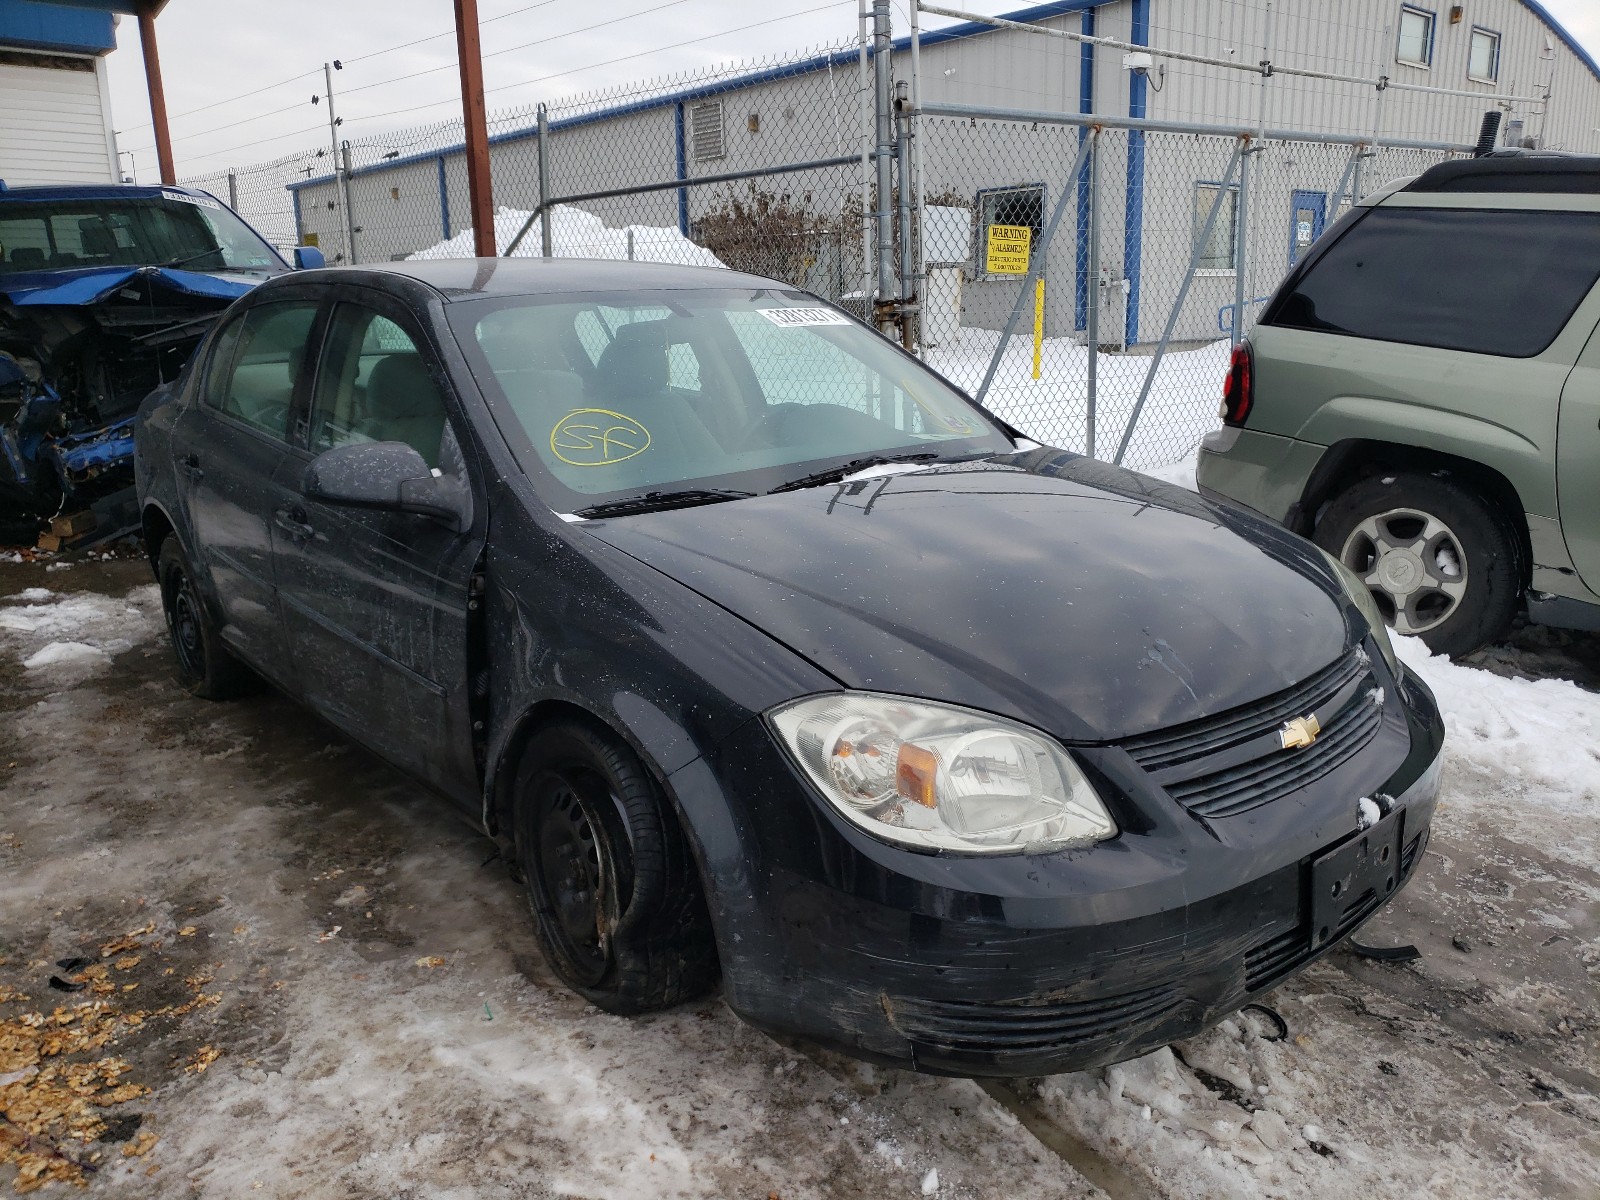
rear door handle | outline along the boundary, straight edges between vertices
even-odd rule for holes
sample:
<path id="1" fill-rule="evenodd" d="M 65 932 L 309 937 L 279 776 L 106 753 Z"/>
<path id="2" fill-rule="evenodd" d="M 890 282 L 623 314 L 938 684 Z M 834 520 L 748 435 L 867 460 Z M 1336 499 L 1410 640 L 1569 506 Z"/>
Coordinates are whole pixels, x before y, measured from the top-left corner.
<path id="1" fill-rule="evenodd" d="M 181 460 L 181 464 L 186 473 L 194 480 L 198 481 L 205 475 L 197 455 L 190 453 Z"/>
<path id="2" fill-rule="evenodd" d="M 275 522 L 278 528 L 294 538 L 308 540 L 314 536 L 315 530 L 305 519 L 306 515 L 303 510 L 298 509 L 292 510 L 280 509 L 275 512 Z"/>

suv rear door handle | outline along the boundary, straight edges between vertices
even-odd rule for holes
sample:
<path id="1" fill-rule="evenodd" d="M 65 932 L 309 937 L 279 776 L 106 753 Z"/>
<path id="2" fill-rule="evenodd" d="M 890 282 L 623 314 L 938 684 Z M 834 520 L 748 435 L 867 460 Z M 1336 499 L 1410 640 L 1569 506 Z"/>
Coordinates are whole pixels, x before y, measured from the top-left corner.
<path id="1" fill-rule="evenodd" d="M 280 509 L 275 512 L 275 522 L 278 528 L 294 538 L 308 540 L 314 536 L 315 530 L 307 521 L 305 511 L 297 508 L 292 511 L 287 509 Z"/>

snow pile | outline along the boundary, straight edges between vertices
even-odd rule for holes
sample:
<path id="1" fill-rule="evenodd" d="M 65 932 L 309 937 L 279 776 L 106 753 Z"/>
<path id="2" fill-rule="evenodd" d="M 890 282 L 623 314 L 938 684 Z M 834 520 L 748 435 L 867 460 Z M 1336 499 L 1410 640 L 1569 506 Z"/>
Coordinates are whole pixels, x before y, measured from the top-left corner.
<path id="1" fill-rule="evenodd" d="M 107 666 L 112 657 L 153 636 L 162 623 L 159 589 L 153 583 L 132 590 L 122 598 L 93 593 L 58 594 L 38 586 L 4 598 L 0 608 L 0 637 L 13 648 L 24 667 L 31 671 L 60 671 L 75 675 Z"/>
<path id="2" fill-rule="evenodd" d="M 579 208 L 562 205 L 551 210 L 553 257 L 622 260 L 694 266 L 719 267 L 724 266 L 711 252 L 689 240 L 676 229 L 650 226 L 607 227 L 600 218 Z M 453 237 L 407 256 L 412 260 L 469 258 L 475 256 L 474 230 L 470 226 Z M 532 214 L 527 211 L 501 206 L 495 216 L 496 251 L 502 255 Z M 536 220 L 518 247 L 513 257 L 541 257 L 540 223 Z"/>

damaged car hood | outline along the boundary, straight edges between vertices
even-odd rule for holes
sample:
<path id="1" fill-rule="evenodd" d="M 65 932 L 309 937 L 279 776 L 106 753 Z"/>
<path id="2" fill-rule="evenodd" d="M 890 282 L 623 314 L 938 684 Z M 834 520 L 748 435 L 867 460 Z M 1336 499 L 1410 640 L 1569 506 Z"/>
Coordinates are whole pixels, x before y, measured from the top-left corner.
<path id="1" fill-rule="evenodd" d="M 1340 656 L 1356 639 L 1339 586 L 1311 544 L 1181 489 L 1089 459 L 1049 449 L 688 509 L 586 523 L 581 528 L 692 588 L 804 656 L 848 687 L 943 700 L 1009 715 L 1073 741 L 1113 740 L 1213 715 L 1294 685 Z"/>
<path id="2" fill-rule="evenodd" d="M 103 303 L 136 278 L 183 296 L 203 297 L 228 303 L 249 291 L 260 279 L 254 275 L 241 279 L 173 268 L 144 266 L 22 273 L 0 276 L 0 299 L 16 306 L 85 306 Z"/>

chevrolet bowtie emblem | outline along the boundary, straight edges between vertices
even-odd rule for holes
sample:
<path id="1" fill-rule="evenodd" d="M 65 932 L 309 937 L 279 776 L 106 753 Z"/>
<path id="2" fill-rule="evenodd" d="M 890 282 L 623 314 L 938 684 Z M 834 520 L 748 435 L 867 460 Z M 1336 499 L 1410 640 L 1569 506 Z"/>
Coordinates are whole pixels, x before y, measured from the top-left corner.
<path id="1" fill-rule="evenodd" d="M 1279 732 L 1283 749 L 1309 747 L 1316 741 L 1321 731 L 1320 722 L 1314 714 L 1309 716 L 1295 718 L 1286 722 Z"/>

